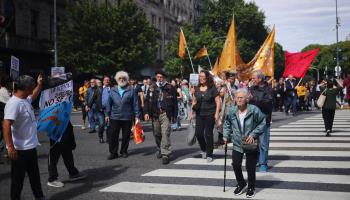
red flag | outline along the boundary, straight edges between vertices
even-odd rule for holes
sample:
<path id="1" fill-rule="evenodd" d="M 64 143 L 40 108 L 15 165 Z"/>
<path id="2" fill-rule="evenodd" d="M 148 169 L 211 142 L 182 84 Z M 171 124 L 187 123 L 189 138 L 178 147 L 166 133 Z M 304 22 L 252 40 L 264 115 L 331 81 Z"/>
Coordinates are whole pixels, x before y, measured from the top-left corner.
<path id="1" fill-rule="evenodd" d="M 287 76 L 291 75 L 296 78 L 300 78 L 304 77 L 306 73 L 312 62 L 316 56 L 319 50 L 319 48 L 315 49 L 304 52 L 298 53 L 291 53 L 287 51 L 285 53 L 285 69 L 283 75 L 283 77 L 287 77 Z"/>

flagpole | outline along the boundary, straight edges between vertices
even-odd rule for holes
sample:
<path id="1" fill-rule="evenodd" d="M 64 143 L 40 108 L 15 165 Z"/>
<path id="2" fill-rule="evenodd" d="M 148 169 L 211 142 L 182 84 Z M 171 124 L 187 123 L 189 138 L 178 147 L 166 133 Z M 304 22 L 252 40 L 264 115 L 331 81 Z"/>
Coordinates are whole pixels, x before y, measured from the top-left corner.
<path id="1" fill-rule="evenodd" d="M 207 58 L 209 62 L 211 69 L 212 70 L 213 69 L 212 66 L 208 52 L 207 50 Z M 206 50 L 205 46 L 204 47 Z"/>
<path id="2" fill-rule="evenodd" d="M 186 44 L 186 50 L 187 50 L 190 61 L 193 72 L 194 74 L 195 72 L 193 65 L 193 64 L 189 50 Z"/>

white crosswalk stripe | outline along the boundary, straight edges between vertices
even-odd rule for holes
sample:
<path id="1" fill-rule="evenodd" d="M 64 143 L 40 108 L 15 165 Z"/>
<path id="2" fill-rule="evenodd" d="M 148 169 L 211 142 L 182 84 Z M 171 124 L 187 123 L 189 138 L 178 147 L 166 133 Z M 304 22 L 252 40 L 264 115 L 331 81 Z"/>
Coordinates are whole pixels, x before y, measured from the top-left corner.
<path id="1" fill-rule="evenodd" d="M 290 200 L 327 200 L 331 199 L 350 200 L 350 190 L 345 188 L 350 188 L 350 111 L 337 111 L 334 123 L 332 137 L 325 137 L 322 115 L 318 114 L 313 116 L 271 129 L 270 146 L 271 148 L 269 152 L 270 157 L 269 164 L 272 168 L 268 173 L 263 173 L 257 172 L 257 190 L 256 199 L 281 200 L 279 199 Z M 235 180 L 234 174 L 230 166 L 232 151 L 232 144 L 227 153 L 227 167 L 228 171 L 227 178 L 230 183 L 227 193 L 222 191 L 222 185 L 224 161 L 224 150 L 221 148 L 214 150 L 215 159 L 211 163 L 207 163 L 205 159 L 190 157 L 185 158 L 172 163 L 171 168 L 154 170 L 141 175 L 143 182 L 120 182 L 100 190 L 102 192 L 128 193 L 130 194 L 171 196 L 188 197 L 200 197 L 212 199 L 220 198 L 231 199 L 242 199 L 244 196 L 237 197 L 233 195 Z M 243 166 L 245 166 L 245 161 L 242 162 Z M 277 183 L 277 187 L 273 186 Z"/>

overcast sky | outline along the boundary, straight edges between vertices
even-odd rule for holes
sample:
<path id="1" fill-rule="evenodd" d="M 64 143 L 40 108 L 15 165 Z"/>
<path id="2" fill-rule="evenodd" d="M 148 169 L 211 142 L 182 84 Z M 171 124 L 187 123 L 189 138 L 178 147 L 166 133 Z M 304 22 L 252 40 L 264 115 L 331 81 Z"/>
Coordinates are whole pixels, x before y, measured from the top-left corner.
<path id="1" fill-rule="evenodd" d="M 248 1 L 254 1 L 262 11 L 264 11 L 266 18 L 265 24 L 271 27 L 275 24 L 276 28 L 276 33 L 275 40 L 281 44 L 285 50 L 292 52 L 297 52 L 309 44 L 319 43 L 320 44 L 330 44 L 336 42 L 335 19 L 335 0 L 245 0 Z M 339 28 L 339 40 L 343 42 L 350 33 L 350 0 L 338 0 L 338 15 L 341 19 L 340 21 L 341 25 Z"/>

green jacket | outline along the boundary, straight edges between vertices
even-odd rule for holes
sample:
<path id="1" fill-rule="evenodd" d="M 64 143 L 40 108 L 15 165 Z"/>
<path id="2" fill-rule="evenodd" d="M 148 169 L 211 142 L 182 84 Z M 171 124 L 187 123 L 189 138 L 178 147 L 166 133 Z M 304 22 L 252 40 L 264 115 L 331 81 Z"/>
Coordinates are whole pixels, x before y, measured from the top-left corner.
<path id="1" fill-rule="evenodd" d="M 239 122 L 239 111 L 237 106 L 231 106 L 225 119 L 224 123 L 223 134 L 225 138 L 233 143 L 233 150 L 243 153 L 241 146 L 241 136 L 246 136 L 251 135 L 259 141 L 259 136 L 263 134 L 264 128 L 266 124 L 266 115 L 261 112 L 259 108 L 253 105 L 249 104 L 247 106 L 247 112 L 244 121 L 244 125 L 243 132 L 241 132 Z"/>
<path id="2" fill-rule="evenodd" d="M 338 87 L 339 88 L 327 88 L 325 92 L 324 93 L 325 97 L 326 95 L 326 99 L 322 108 L 325 109 L 332 110 L 336 110 L 336 97 L 339 93 L 342 88 Z"/>

